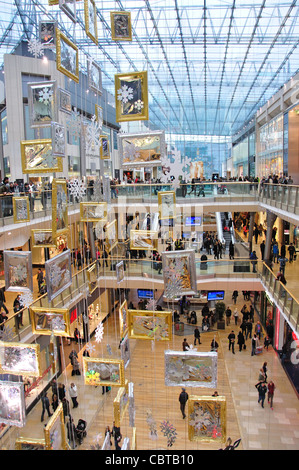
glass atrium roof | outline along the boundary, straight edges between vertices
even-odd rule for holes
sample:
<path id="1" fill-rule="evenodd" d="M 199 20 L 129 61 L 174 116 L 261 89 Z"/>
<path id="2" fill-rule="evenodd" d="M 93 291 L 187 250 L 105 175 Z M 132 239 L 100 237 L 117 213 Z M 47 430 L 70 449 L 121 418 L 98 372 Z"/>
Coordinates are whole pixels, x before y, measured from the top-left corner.
<path id="1" fill-rule="evenodd" d="M 58 4 L 50 6 L 47 0 L 0 0 L 0 63 L 3 62 L 3 54 L 12 52 L 21 40 L 38 38 L 39 19 L 57 19 L 59 28 L 75 42 L 80 50 L 80 68 L 85 71 L 88 57 L 93 57 L 101 67 L 103 75 L 103 86 L 114 95 L 114 73 L 148 70 L 150 121 L 155 128 L 164 129 L 167 133 L 180 135 L 231 136 L 252 119 L 256 111 L 285 83 L 299 70 L 299 26 L 298 22 L 299 0 L 109 0 L 96 0 L 98 34 L 99 40 L 96 46 L 86 34 L 84 27 L 84 0 L 76 1 L 77 24 L 73 23 L 60 9 Z M 111 39 L 110 11 L 131 11 L 133 37 L 131 42 L 116 42 Z"/>

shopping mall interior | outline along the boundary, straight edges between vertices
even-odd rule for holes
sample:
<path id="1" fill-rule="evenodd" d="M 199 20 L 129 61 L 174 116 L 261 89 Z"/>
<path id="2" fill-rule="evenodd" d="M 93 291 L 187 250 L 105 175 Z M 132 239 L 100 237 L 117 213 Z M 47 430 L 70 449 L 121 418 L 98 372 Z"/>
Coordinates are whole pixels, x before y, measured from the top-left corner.
<path id="1" fill-rule="evenodd" d="M 299 260 L 299 0 L 290 0 L 86 0 L 3 0 L 0 4 L 0 444 L 0 450 L 105 450 L 108 456 L 120 451 L 159 453 L 180 452 L 185 456 L 201 450 L 285 451 L 299 450 Z"/>

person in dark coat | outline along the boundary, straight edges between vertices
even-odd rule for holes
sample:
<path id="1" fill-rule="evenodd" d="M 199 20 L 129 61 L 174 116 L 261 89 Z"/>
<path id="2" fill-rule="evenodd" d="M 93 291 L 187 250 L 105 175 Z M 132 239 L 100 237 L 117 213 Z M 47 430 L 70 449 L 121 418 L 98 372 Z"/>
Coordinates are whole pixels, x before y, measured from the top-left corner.
<path id="1" fill-rule="evenodd" d="M 182 390 L 179 396 L 180 408 L 181 411 L 183 416 L 183 420 L 186 416 L 185 411 L 185 407 L 188 400 L 188 394 L 185 389 L 186 388 L 182 388 Z"/>
<path id="2" fill-rule="evenodd" d="M 239 351 L 242 351 L 243 346 L 245 342 L 245 339 L 243 334 L 242 331 L 239 331 L 238 336 L 237 343 L 239 346 Z"/>
<path id="3" fill-rule="evenodd" d="M 194 346 L 196 343 L 197 340 L 199 345 L 200 343 L 201 345 L 200 337 L 200 333 L 198 327 L 195 327 L 194 332 Z"/>
<path id="4" fill-rule="evenodd" d="M 46 410 L 48 414 L 48 417 L 51 417 L 52 415 L 52 413 L 50 411 L 50 402 L 46 392 L 42 395 L 41 399 L 42 403 L 42 407 L 41 422 L 43 422 L 44 418 L 44 414 Z"/>

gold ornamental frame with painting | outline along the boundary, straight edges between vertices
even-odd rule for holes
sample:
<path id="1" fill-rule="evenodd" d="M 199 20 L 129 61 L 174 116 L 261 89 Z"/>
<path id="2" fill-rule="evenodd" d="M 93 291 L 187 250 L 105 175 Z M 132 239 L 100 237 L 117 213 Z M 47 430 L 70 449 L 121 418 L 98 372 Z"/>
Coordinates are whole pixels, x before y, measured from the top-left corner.
<path id="1" fill-rule="evenodd" d="M 52 139 L 43 139 L 41 140 L 35 140 L 21 141 L 21 152 L 22 172 L 25 174 L 38 174 L 45 173 L 62 172 L 63 168 L 62 157 L 56 157 L 53 159 L 54 163 L 51 167 L 47 162 L 46 158 L 50 151 L 52 155 Z"/>
<path id="2" fill-rule="evenodd" d="M 118 389 L 117 395 L 114 400 L 113 403 L 113 407 L 115 426 L 120 427 L 124 416 L 128 408 L 129 404 L 129 398 L 128 400 L 129 391 L 128 380 L 125 381 L 125 386 Z M 127 398 L 127 402 L 123 401 Z"/>
<path id="3" fill-rule="evenodd" d="M 131 310 L 129 309 L 127 313 L 128 315 L 128 334 L 129 338 L 138 339 L 152 340 L 171 341 L 172 337 L 172 311 L 159 311 L 137 310 Z M 140 324 L 139 317 L 140 319 L 144 318 L 143 324 Z M 159 326 L 158 321 L 160 321 L 160 333 L 158 329 Z"/>
<path id="4" fill-rule="evenodd" d="M 55 411 L 44 428 L 44 433 L 46 446 L 46 450 L 68 450 L 68 446 L 66 436 L 66 432 L 64 420 L 63 406 L 61 402 Z M 60 446 L 53 446 L 53 442 L 57 441 L 57 436 L 59 436 L 59 440 Z M 53 439 L 55 435 L 55 440 Z"/>
<path id="5" fill-rule="evenodd" d="M 33 334 L 52 336 L 51 335 L 57 336 L 70 337 L 71 336 L 70 323 L 70 314 L 68 308 L 52 308 L 36 307 L 33 306 L 29 307 L 32 330 Z M 54 317 L 60 317 L 63 319 L 65 327 L 64 331 L 51 328 L 47 328 L 47 317 L 50 313 Z M 40 318 L 43 321 L 39 328 Z"/>
<path id="6" fill-rule="evenodd" d="M 54 238 L 52 233 L 52 229 L 31 229 L 31 239 L 32 247 L 35 248 L 56 248 L 55 238 Z M 44 234 L 44 238 L 46 238 L 46 239 L 45 243 L 38 243 L 36 240 L 35 235 L 40 235 Z M 47 238 L 48 235 L 48 240 Z"/>
<path id="7" fill-rule="evenodd" d="M 161 220 L 176 219 L 176 192 L 174 191 L 161 191 L 159 192 L 158 193 L 158 207 L 160 221 Z M 170 210 L 165 209 L 165 199 L 166 199 L 170 197 L 172 206 Z"/>
<path id="8" fill-rule="evenodd" d="M 131 230 L 130 233 L 130 250 L 157 250 L 158 246 L 158 233 L 157 231 L 145 230 Z M 139 239 L 140 243 L 138 245 L 137 241 Z"/>
<path id="9" fill-rule="evenodd" d="M 142 71 L 140 72 L 136 72 L 117 74 L 115 76 L 115 98 L 116 118 L 116 122 L 121 122 L 145 120 L 149 120 L 148 101 L 148 80 L 147 71 Z M 131 98 L 126 97 L 126 101 L 118 98 L 121 97 L 121 92 L 124 86 L 132 90 Z"/>
<path id="10" fill-rule="evenodd" d="M 65 179 L 54 178 L 52 184 L 52 234 L 55 239 L 60 235 L 68 233 L 68 215 L 67 192 L 67 183 Z"/>
<path id="11" fill-rule="evenodd" d="M 110 13 L 111 27 L 111 39 L 114 41 L 132 41 L 132 33 L 131 16 L 131 12 L 127 11 L 111 11 Z M 117 21 L 121 18 L 126 24 L 126 28 L 118 28 L 117 23 Z"/>
<path id="12" fill-rule="evenodd" d="M 123 387 L 125 384 L 124 361 L 120 359 L 103 358 L 99 358 L 83 357 L 83 363 L 84 381 L 85 385 L 100 386 L 106 386 Z M 111 366 L 115 366 L 118 373 L 117 376 L 114 380 L 105 379 L 104 377 L 101 377 L 99 373 L 95 372 L 97 370 L 97 366 L 99 366 L 102 364 L 108 367 Z M 111 378 L 111 374 L 109 377 Z"/>
<path id="13" fill-rule="evenodd" d="M 118 244 L 117 231 L 117 222 L 115 218 L 114 220 L 109 223 L 105 226 L 105 245 L 107 249 L 107 252 L 110 253 L 114 247 L 115 248 Z"/>
<path id="14" fill-rule="evenodd" d="M 15 224 L 29 222 L 30 220 L 29 198 L 28 196 L 18 197 L 19 196 L 14 196 L 13 198 L 12 196 L 13 208 L 13 216 L 14 222 Z M 18 216 L 23 214 L 22 213 L 18 214 L 18 210 L 21 209 L 17 206 L 20 205 L 17 203 L 21 203 L 23 204 L 22 208 L 26 207 L 26 216 L 22 218 Z"/>
<path id="15" fill-rule="evenodd" d="M 77 83 L 79 83 L 79 56 L 78 47 L 69 39 L 56 27 L 56 67 L 58 71 L 59 71 Z M 63 50 L 67 49 L 69 57 L 72 53 L 72 61 L 68 61 L 66 57 L 64 57 Z"/>
<path id="16" fill-rule="evenodd" d="M 28 450 L 32 451 L 33 450 L 45 450 L 46 444 L 45 439 L 32 439 L 29 437 L 20 437 L 16 439 L 15 444 L 15 450 Z"/>
<path id="17" fill-rule="evenodd" d="M 95 222 L 106 221 L 107 217 L 107 202 L 80 202 L 80 218 L 82 222 Z M 103 208 L 103 216 L 97 216 L 95 211 L 94 214 L 94 218 L 93 216 L 93 212 L 87 212 L 90 207 L 90 209 L 97 208 Z"/>
<path id="18" fill-rule="evenodd" d="M 221 443 L 226 442 L 226 397 L 222 396 L 215 397 L 211 396 L 189 396 L 188 403 L 188 436 L 190 441 L 207 442 L 213 443 L 211 442 Z"/>
<path id="19" fill-rule="evenodd" d="M 97 45 L 98 43 L 97 16 L 96 7 L 96 4 L 94 0 L 84 0 L 84 9 L 85 27 L 85 31 L 87 36 Z M 90 12 L 92 12 L 92 19 L 91 17 L 92 25 L 90 22 Z"/>

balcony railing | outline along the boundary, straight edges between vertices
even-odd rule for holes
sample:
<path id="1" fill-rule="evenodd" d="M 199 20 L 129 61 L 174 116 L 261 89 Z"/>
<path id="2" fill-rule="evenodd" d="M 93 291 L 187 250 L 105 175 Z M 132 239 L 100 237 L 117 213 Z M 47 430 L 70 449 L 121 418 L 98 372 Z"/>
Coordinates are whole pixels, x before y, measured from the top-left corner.
<path id="1" fill-rule="evenodd" d="M 214 277 L 221 277 L 225 279 L 238 277 L 249 278 L 259 278 L 267 291 L 272 295 L 275 302 L 293 327 L 295 331 L 299 333 L 299 303 L 294 296 L 281 282 L 277 280 L 275 275 L 268 266 L 261 261 L 257 261 L 257 265 L 253 265 L 251 260 L 246 259 L 224 260 L 209 260 L 203 263 L 198 257 L 196 260 L 196 271 L 197 281 L 208 279 Z M 45 294 L 36 299 L 31 306 L 49 308 L 72 307 L 84 297 L 89 296 L 89 282 L 87 272 L 96 262 L 96 261 L 79 271 L 74 271 L 72 278 L 72 285 L 66 289 L 49 304 L 47 294 Z M 126 267 L 125 274 L 126 278 L 140 277 L 141 283 L 144 278 L 163 281 L 163 269 L 159 270 L 159 266 L 154 261 L 147 259 L 127 259 L 123 259 Z M 17 316 L 20 312 L 15 313 L 4 323 L 0 325 L 1 329 L 10 327 L 6 330 L 11 332 L 12 336 L 9 340 L 18 341 L 22 341 L 31 330 L 31 326 L 29 308 L 22 309 L 24 327 L 21 330 L 18 325 Z M 103 260 L 100 261 L 101 265 L 98 271 L 98 277 L 94 287 L 105 287 L 105 279 L 112 278 L 116 284 L 116 272 L 113 268 L 116 262 L 120 262 L 119 258 L 110 258 L 107 260 L 108 266 L 103 265 Z"/>

